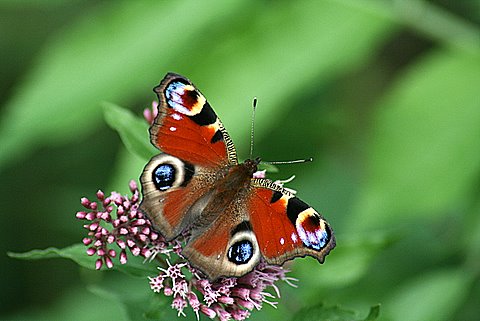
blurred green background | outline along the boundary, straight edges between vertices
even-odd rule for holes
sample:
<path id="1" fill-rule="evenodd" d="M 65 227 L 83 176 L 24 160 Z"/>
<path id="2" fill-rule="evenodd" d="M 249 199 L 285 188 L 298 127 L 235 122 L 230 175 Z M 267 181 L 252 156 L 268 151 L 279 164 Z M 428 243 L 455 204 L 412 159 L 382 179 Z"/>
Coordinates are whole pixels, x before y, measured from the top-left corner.
<path id="1" fill-rule="evenodd" d="M 294 260 L 292 276 L 299 278 L 297 290 L 282 283 L 278 309 L 267 306 L 252 315 L 251 320 L 318 320 L 328 306 L 339 306 L 365 318 L 371 306 L 381 303 L 381 320 L 478 320 L 480 313 L 480 1 L 369 1 L 347 0 L 311 1 L 42 1 L 0 1 L 0 51 L 2 71 L 0 82 L 0 162 L 2 214 L 0 320 L 134 320 L 123 303 L 149 292 L 147 280 L 135 279 L 116 272 L 92 272 L 66 260 L 21 261 L 6 257 L 6 251 L 20 252 L 52 246 L 63 247 L 80 242 L 84 234 L 81 222 L 74 218 L 81 196 L 93 197 L 98 188 L 127 192 L 128 179 L 137 179 L 146 161 L 128 152 L 104 119 L 101 104 L 106 101 L 131 109 L 138 116 L 155 98 L 152 89 L 169 70 L 189 77 L 209 99 L 235 142 L 241 159 L 248 156 L 252 97 L 258 97 L 255 152 L 266 161 L 314 157 L 314 163 L 282 166 L 274 178 L 298 177 L 288 185 L 328 219 L 336 232 L 338 245 L 321 267 L 314 259 Z M 111 298 L 100 295 L 104 287 Z"/>

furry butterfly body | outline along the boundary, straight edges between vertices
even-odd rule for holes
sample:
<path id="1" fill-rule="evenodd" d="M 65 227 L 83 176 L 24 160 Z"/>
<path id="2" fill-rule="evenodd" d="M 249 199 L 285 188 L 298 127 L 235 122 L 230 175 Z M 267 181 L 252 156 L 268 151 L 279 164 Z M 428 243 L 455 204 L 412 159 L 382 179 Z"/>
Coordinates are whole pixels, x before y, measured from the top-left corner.
<path id="1" fill-rule="evenodd" d="M 222 276 L 241 276 L 249 272 L 263 259 L 269 263 L 281 265 L 287 260 L 308 255 L 315 257 L 321 262 L 336 244 L 332 229 L 320 214 L 287 190 L 267 179 L 253 178 L 260 160 L 256 159 L 239 164 L 233 142 L 207 100 L 189 80 L 177 74 L 169 73 L 155 89 L 159 99 L 158 114 L 150 129 L 151 142 L 164 153 L 154 156 L 146 166 L 141 177 L 143 199 L 141 208 L 150 218 L 158 230 L 170 241 L 188 230 L 191 235 L 182 253 L 190 262 L 212 280 Z"/>

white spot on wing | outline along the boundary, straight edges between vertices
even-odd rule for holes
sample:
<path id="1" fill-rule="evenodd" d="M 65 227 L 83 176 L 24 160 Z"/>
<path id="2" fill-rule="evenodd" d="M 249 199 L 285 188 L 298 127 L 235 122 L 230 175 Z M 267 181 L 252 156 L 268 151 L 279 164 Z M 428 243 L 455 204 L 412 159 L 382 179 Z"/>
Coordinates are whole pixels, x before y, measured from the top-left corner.
<path id="1" fill-rule="evenodd" d="M 280 239 L 280 244 L 283 245 L 285 244 L 285 241 L 283 237 L 281 238 Z"/>
<path id="2" fill-rule="evenodd" d="M 291 240 L 295 243 L 296 243 L 298 239 L 296 234 L 293 232 L 292 232 L 291 236 Z"/>
<path id="3" fill-rule="evenodd" d="M 176 110 L 176 111 L 186 115 L 188 115 L 190 114 L 190 110 L 183 106 L 184 105 L 180 104 L 184 102 L 179 98 L 181 97 L 177 97 L 177 101 L 172 100 L 170 101 L 169 102 L 170 106 Z"/>
<path id="4" fill-rule="evenodd" d="M 177 128 L 172 126 L 172 127 L 169 128 L 169 130 L 173 132 L 177 130 Z"/>

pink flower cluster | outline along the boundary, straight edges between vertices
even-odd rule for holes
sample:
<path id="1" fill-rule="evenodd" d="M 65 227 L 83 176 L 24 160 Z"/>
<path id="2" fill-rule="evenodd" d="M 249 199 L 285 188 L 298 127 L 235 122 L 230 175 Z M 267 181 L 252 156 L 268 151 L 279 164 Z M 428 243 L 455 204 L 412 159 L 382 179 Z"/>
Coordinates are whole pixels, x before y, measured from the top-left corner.
<path id="1" fill-rule="evenodd" d="M 265 302 L 275 307 L 276 302 L 268 301 L 280 296 L 276 281 L 281 280 L 292 286 L 292 278 L 286 277 L 287 270 L 280 266 L 270 265 L 264 262 L 260 263 L 253 271 L 239 278 L 221 278 L 212 282 L 205 277 L 202 272 L 194 268 L 181 254 L 182 248 L 189 236 L 187 232 L 169 243 L 153 227 L 151 222 L 146 215 L 139 210 L 139 191 L 136 183 L 132 180 L 129 185 L 132 196 L 123 196 L 116 192 L 112 192 L 108 198 L 101 190 L 96 193 L 97 201 L 92 201 L 86 198 L 82 198 L 81 203 L 86 211 L 77 212 L 76 217 L 87 222 L 83 227 L 89 232 L 82 242 L 87 246 L 87 255 L 98 257 L 95 264 L 96 269 L 100 269 L 104 264 L 108 269 L 114 266 L 113 258 L 117 257 L 119 251 L 119 260 L 121 264 L 126 264 L 128 260 L 128 254 L 143 257 L 152 265 L 155 258 L 158 265 L 165 266 L 158 268 L 160 272 L 157 276 L 149 278 L 151 290 L 172 298 L 172 308 L 178 311 L 178 315 L 184 315 L 185 308 L 190 307 L 199 319 L 199 312 L 210 318 L 218 317 L 219 320 L 243 320 L 249 317 L 251 311 L 255 309 L 259 310 Z M 269 287 L 273 288 L 274 295 L 266 291 Z"/>
<path id="2" fill-rule="evenodd" d="M 91 201 L 86 198 L 81 198 L 81 204 L 88 210 L 77 212 L 76 217 L 89 222 L 83 226 L 88 232 L 88 236 L 83 239 L 83 243 L 88 246 L 87 254 L 91 256 L 96 255 L 99 257 L 96 262 L 96 269 L 100 269 L 105 264 L 109 268 L 113 268 L 113 263 L 112 258 L 117 257 L 117 251 L 114 245 L 115 243 L 120 251 L 119 260 L 121 264 L 127 263 L 127 250 L 134 256 L 141 256 L 148 258 L 152 256 L 152 252 L 151 248 L 156 249 L 167 248 L 167 243 L 163 237 L 154 230 L 150 221 L 139 209 L 139 191 L 136 183 L 132 180 L 129 185 L 130 190 L 133 194 L 131 197 L 123 196 L 116 192 L 112 192 L 108 197 L 100 190 L 96 193 L 97 201 Z"/>
<path id="3" fill-rule="evenodd" d="M 285 280 L 289 285 L 296 286 L 291 283 L 294 279 L 286 277 L 287 270 L 279 266 L 268 265 L 262 261 L 253 271 L 239 278 L 229 277 L 224 277 L 212 282 L 207 279 L 187 262 L 172 265 L 168 262 L 168 269 L 159 268 L 160 272 L 158 276 L 150 278 L 150 287 L 155 292 L 162 292 L 167 296 L 173 296 L 172 307 L 178 311 L 178 315 L 185 315 L 183 311 L 186 307 L 190 306 L 199 320 L 199 311 L 210 318 L 218 317 L 220 321 L 231 320 L 244 320 L 250 316 L 250 312 L 254 309 L 260 310 L 265 302 L 275 307 L 276 303 L 268 300 L 281 296 L 275 282 L 279 280 Z M 275 293 L 274 295 L 266 291 L 267 287 L 272 287 Z M 182 270 L 188 271 L 192 276 L 189 280 Z M 201 303 L 199 296 L 203 298 Z"/>

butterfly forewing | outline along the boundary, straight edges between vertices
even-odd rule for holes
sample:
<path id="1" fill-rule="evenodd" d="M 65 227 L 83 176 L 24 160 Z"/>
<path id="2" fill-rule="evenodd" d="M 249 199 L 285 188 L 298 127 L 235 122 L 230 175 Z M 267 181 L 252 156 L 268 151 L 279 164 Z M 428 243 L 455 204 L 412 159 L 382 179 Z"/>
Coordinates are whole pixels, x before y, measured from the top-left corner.
<path id="1" fill-rule="evenodd" d="M 233 143 L 219 119 L 206 99 L 187 78 L 170 72 L 154 90 L 157 94 L 159 101 L 159 113 L 150 129 L 152 143 L 164 152 L 194 164 L 209 167 L 214 167 L 229 164 L 237 164 L 236 152 Z"/>

